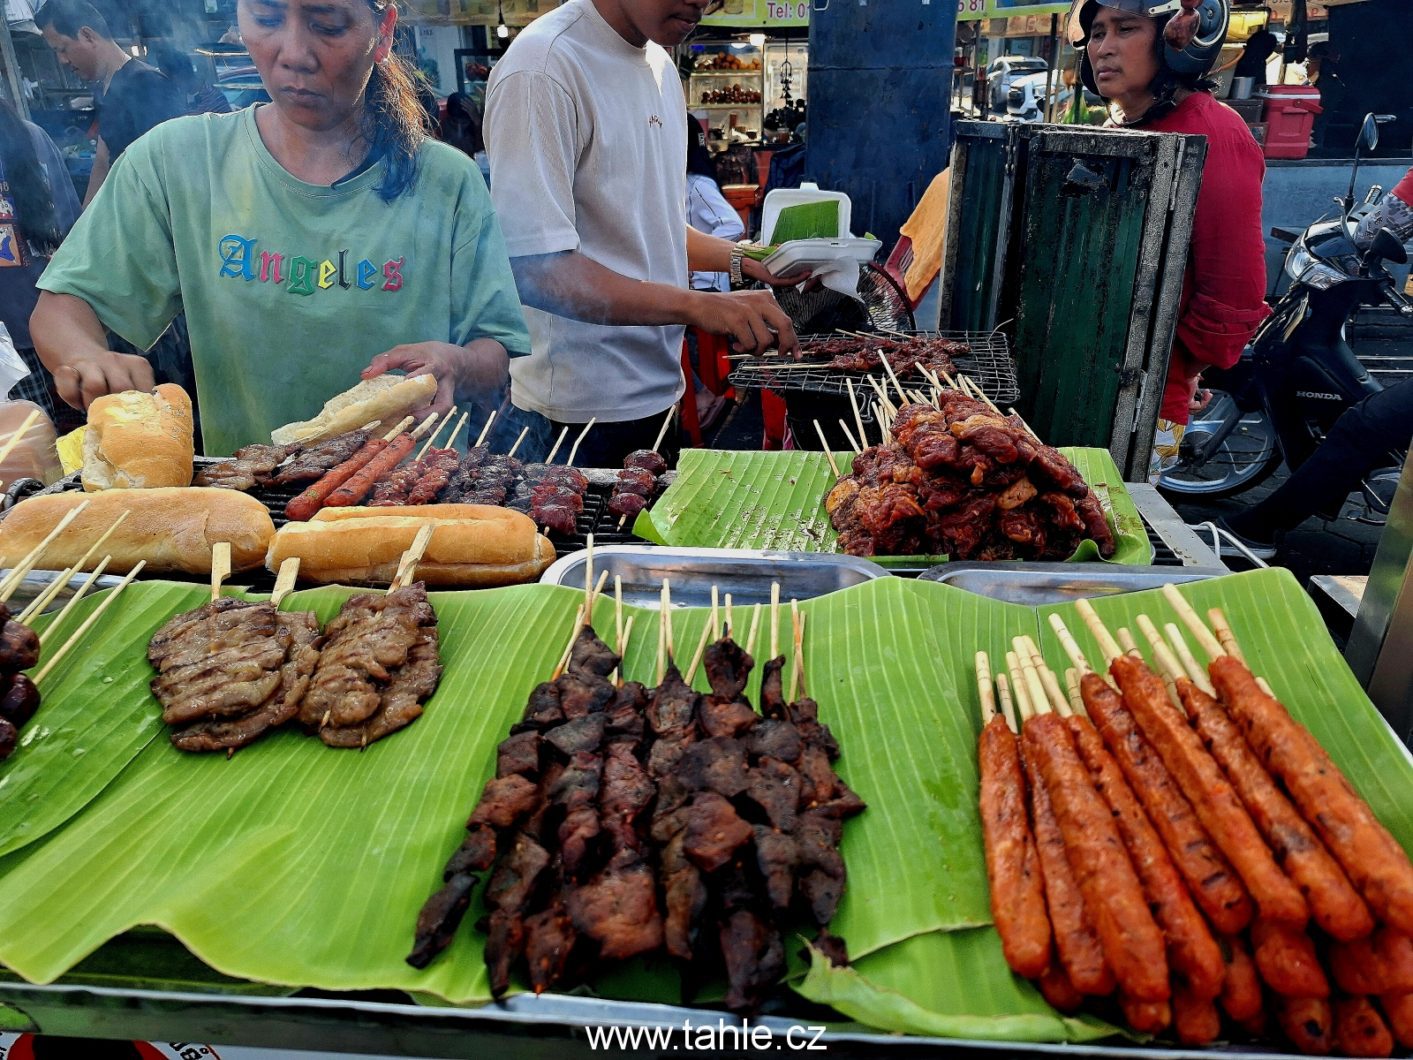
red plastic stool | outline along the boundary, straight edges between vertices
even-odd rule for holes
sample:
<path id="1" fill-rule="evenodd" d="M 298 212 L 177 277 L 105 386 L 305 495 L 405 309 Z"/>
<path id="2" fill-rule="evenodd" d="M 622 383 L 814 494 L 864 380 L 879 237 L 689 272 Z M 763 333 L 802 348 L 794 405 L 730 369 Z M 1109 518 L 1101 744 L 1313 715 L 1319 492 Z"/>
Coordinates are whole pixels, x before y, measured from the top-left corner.
<path id="1" fill-rule="evenodd" d="M 689 346 L 684 337 L 681 355 L 683 377 L 686 382 L 684 394 L 679 404 L 679 424 L 691 447 L 702 447 L 703 440 L 697 411 L 695 389 L 691 381 L 693 377 Z"/>
<path id="2" fill-rule="evenodd" d="M 760 390 L 760 396 L 764 428 L 763 451 L 779 451 L 785 447 L 786 431 L 786 404 L 783 398 L 768 390 Z"/>

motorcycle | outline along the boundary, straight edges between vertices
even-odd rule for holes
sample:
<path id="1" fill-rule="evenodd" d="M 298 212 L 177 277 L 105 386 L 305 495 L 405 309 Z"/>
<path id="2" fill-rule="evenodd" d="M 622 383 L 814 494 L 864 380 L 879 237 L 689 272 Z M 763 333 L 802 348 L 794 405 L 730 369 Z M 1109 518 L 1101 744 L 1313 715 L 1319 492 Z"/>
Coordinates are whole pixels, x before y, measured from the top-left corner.
<path id="1" fill-rule="evenodd" d="M 1406 250 L 1392 232 L 1383 229 L 1362 253 L 1352 239 L 1359 220 L 1380 201 L 1383 190 L 1375 186 L 1356 207 L 1355 187 L 1361 154 L 1377 146 L 1379 125 L 1395 120 L 1393 116 L 1368 114 L 1360 130 L 1348 193 L 1334 200 L 1341 210 L 1338 219 L 1316 221 L 1295 239 L 1283 263 L 1291 285 L 1253 337 L 1236 366 L 1222 375 L 1206 407 L 1193 415 L 1180 444 L 1177 462 L 1160 473 L 1158 487 L 1171 495 L 1215 499 L 1237 495 L 1266 480 L 1284 461 L 1292 471 L 1306 461 L 1346 409 L 1384 388 L 1360 363 L 1346 338 L 1348 323 L 1362 307 L 1386 304 L 1413 318 L 1413 305 L 1397 288 L 1384 263 L 1406 264 Z M 1371 522 L 1383 522 L 1397 484 L 1404 454 L 1390 453 L 1389 464 L 1365 476 L 1361 486 Z"/>

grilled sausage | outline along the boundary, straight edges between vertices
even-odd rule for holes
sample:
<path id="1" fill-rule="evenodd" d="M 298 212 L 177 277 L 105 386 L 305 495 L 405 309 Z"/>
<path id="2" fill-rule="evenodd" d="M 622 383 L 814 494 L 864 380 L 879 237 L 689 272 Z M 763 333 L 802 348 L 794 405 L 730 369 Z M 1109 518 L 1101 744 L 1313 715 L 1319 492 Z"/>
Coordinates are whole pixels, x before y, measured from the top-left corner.
<path id="1" fill-rule="evenodd" d="M 1269 769 L 1278 778 L 1377 916 L 1407 934 L 1413 934 L 1413 866 L 1397 841 L 1379 821 L 1307 729 L 1294 720 L 1279 701 L 1263 693 L 1244 664 L 1229 656 L 1213 660 L 1209 671 L 1223 701 Z"/>
<path id="2" fill-rule="evenodd" d="M 1221 951 L 1183 883 L 1165 847 L 1090 720 L 1080 715 L 1067 719 L 1079 753 L 1097 789 L 1110 808 L 1156 920 L 1167 938 L 1168 956 L 1174 971 L 1182 976 L 1193 1000 L 1210 1001 L 1220 993 L 1225 971 Z M 1175 1003 L 1175 1019 L 1181 1024 Z"/>
<path id="3" fill-rule="evenodd" d="M 1379 1002 L 1391 1030 L 1399 1045 L 1405 1048 L 1413 1048 L 1413 992 L 1397 994 L 1385 994 L 1380 996 Z"/>
<path id="4" fill-rule="evenodd" d="M 1071 866 L 1096 928 L 1106 962 L 1111 967 L 1121 990 L 1136 1002 L 1164 1002 L 1171 996 L 1163 936 L 1146 904 L 1141 887 L 1106 805 L 1094 789 L 1076 751 L 1067 726 L 1056 714 L 1044 714 L 1026 723 L 1023 735 L 1027 760 L 1034 762 L 1052 802 Z"/>
<path id="5" fill-rule="evenodd" d="M 1321 966 L 1313 942 L 1305 931 L 1259 918 L 1252 927 L 1252 941 L 1256 965 L 1262 979 L 1274 992 L 1286 997 L 1311 998 L 1328 998 L 1330 994 L 1329 983 Z"/>
<path id="6" fill-rule="evenodd" d="M 1226 774 L 1279 863 L 1307 899 L 1311 915 L 1320 928 L 1337 940 L 1361 938 L 1374 929 L 1372 912 L 1296 808 L 1278 788 L 1220 703 L 1184 678 L 1177 682 L 1180 699 L 1200 738 Z"/>
<path id="7" fill-rule="evenodd" d="M 308 521 L 323 507 L 329 496 L 390 444 L 380 437 L 368 441 L 351 457 L 326 473 L 287 504 L 285 510 L 287 518 L 298 521 Z"/>
<path id="8" fill-rule="evenodd" d="M 1129 656 L 1119 656 L 1110 669 L 1138 723 L 1193 806 L 1204 826 L 1243 879 L 1264 918 L 1302 928 L 1308 919 L 1308 906 L 1299 890 L 1281 870 L 1225 776 L 1181 714 L 1171 705 L 1164 682 L 1141 661 Z"/>
<path id="9" fill-rule="evenodd" d="M 395 468 L 415 447 L 416 441 L 411 434 L 402 434 L 390 443 L 330 494 L 325 501 L 325 506 L 332 507 L 357 505 L 371 490 L 376 483 Z"/>
<path id="10" fill-rule="evenodd" d="M 1339 989 L 1352 995 L 1413 993 L 1413 939 L 1385 925 L 1367 938 L 1331 946 L 1329 952 L 1330 970 Z"/>
<path id="11" fill-rule="evenodd" d="M 1237 936 L 1226 936 L 1219 939 L 1226 965 L 1226 973 L 1220 998 L 1222 1008 L 1235 1022 L 1245 1025 L 1261 1016 L 1263 998 L 1256 966 L 1244 940 Z"/>
<path id="12" fill-rule="evenodd" d="M 1390 1057 L 1393 1051 L 1394 1039 L 1389 1027 L 1367 996 L 1339 998 L 1333 1004 L 1334 1027 L 1333 1032 L 1333 1047 L 1339 1054 L 1352 1057 Z"/>
<path id="13" fill-rule="evenodd" d="M 1024 755 L 1024 761 L 1029 779 L 1029 796 L 1037 855 L 1059 963 L 1071 984 L 1083 994 L 1102 996 L 1112 993 L 1116 985 L 1113 973 L 1106 961 L 1092 918 L 1070 864 L 1063 837 L 1045 784 L 1029 755 Z"/>
<path id="14" fill-rule="evenodd" d="M 1148 1002 L 1137 1001 L 1125 995 L 1120 994 L 1120 1007 L 1126 1021 L 1131 1028 L 1142 1033 L 1156 1034 L 1166 1029 L 1172 1021 L 1172 1007 L 1168 1001 Z"/>
<path id="15" fill-rule="evenodd" d="M 1187 1045 L 1206 1045 L 1216 1040 L 1222 1031 L 1220 1015 L 1213 1000 L 1196 995 L 1188 984 L 1180 984 L 1175 987 L 1172 1001 L 1173 1025 L 1179 1041 Z"/>
<path id="16" fill-rule="evenodd" d="M 1330 1002 L 1316 998 L 1279 998 L 1276 1005 L 1276 1016 L 1282 1030 L 1299 1051 L 1308 1055 L 1326 1055 L 1331 1051 L 1333 1014 Z"/>
<path id="17" fill-rule="evenodd" d="M 1070 981 L 1062 967 L 1053 962 L 1036 981 L 1036 985 L 1045 999 L 1052 1007 L 1061 1012 L 1071 1014 L 1079 1010 L 1085 997 Z"/>
<path id="18" fill-rule="evenodd" d="M 1019 975 L 1033 979 L 1042 975 L 1050 964 L 1051 934 L 1034 843 L 1027 820 L 1024 777 L 1021 770 L 1018 742 L 1003 718 L 997 715 L 983 729 L 979 741 L 980 805 L 992 915 L 1008 965 Z"/>
<path id="19" fill-rule="evenodd" d="M 1098 674 L 1085 674 L 1080 685 L 1086 709 L 1133 790 L 1140 799 L 1196 903 L 1219 934 L 1234 935 L 1248 927 L 1254 913 L 1252 902 L 1243 884 L 1207 834 L 1186 799 L 1123 705 L 1121 697 Z"/>

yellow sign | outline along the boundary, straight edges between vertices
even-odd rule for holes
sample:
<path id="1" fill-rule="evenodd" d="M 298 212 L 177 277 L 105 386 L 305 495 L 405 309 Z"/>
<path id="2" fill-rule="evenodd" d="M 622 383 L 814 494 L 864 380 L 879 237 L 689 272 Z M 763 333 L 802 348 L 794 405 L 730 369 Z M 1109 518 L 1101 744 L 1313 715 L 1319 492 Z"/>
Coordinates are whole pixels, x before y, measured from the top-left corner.
<path id="1" fill-rule="evenodd" d="M 400 4 L 402 18 L 410 22 L 422 24 L 467 25 L 498 25 L 502 10 L 506 24 L 514 26 L 525 26 L 542 14 L 560 5 L 557 0 L 463 0 L 403 0 Z"/>
<path id="2" fill-rule="evenodd" d="M 1057 14 L 1066 14 L 1071 6 L 1068 2 L 1056 3 L 1037 3 L 1032 0 L 957 0 L 958 21 L 971 21 L 985 19 Z M 1043 32 L 1049 32 L 1047 24 Z"/>
<path id="3" fill-rule="evenodd" d="M 703 25 L 722 27 L 759 27 L 763 29 L 807 26 L 809 22 L 809 12 L 811 0 L 727 0 L 722 10 L 703 19 Z"/>

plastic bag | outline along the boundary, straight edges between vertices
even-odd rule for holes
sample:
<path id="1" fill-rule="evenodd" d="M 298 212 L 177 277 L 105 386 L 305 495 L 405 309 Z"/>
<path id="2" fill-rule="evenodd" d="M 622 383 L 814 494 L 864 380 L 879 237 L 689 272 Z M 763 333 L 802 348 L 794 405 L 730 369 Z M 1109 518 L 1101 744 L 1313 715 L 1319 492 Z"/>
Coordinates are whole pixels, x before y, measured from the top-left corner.
<path id="1" fill-rule="evenodd" d="M 57 450 L 56 429 L 46 413 L 37 405 L 28 401 L 0 401 L 0 451 L 6 454 L 0 464 L 0 484 L 7 488 L 20 478 L 35 478 L 48 485 L 62 477 L 63 472 Z M 26 421 L 37 412 L 31 423 L 26 427 Z M 15 437 L 22 427 L 24 432 Z"/>
<path id="2" fill-rule="evenodd" d="M 18 353 L 10 335 L 4 325 L 0 322 L 0 398 L 8 395 L 15 385 L 30 374 L 28 367 Z"/>

